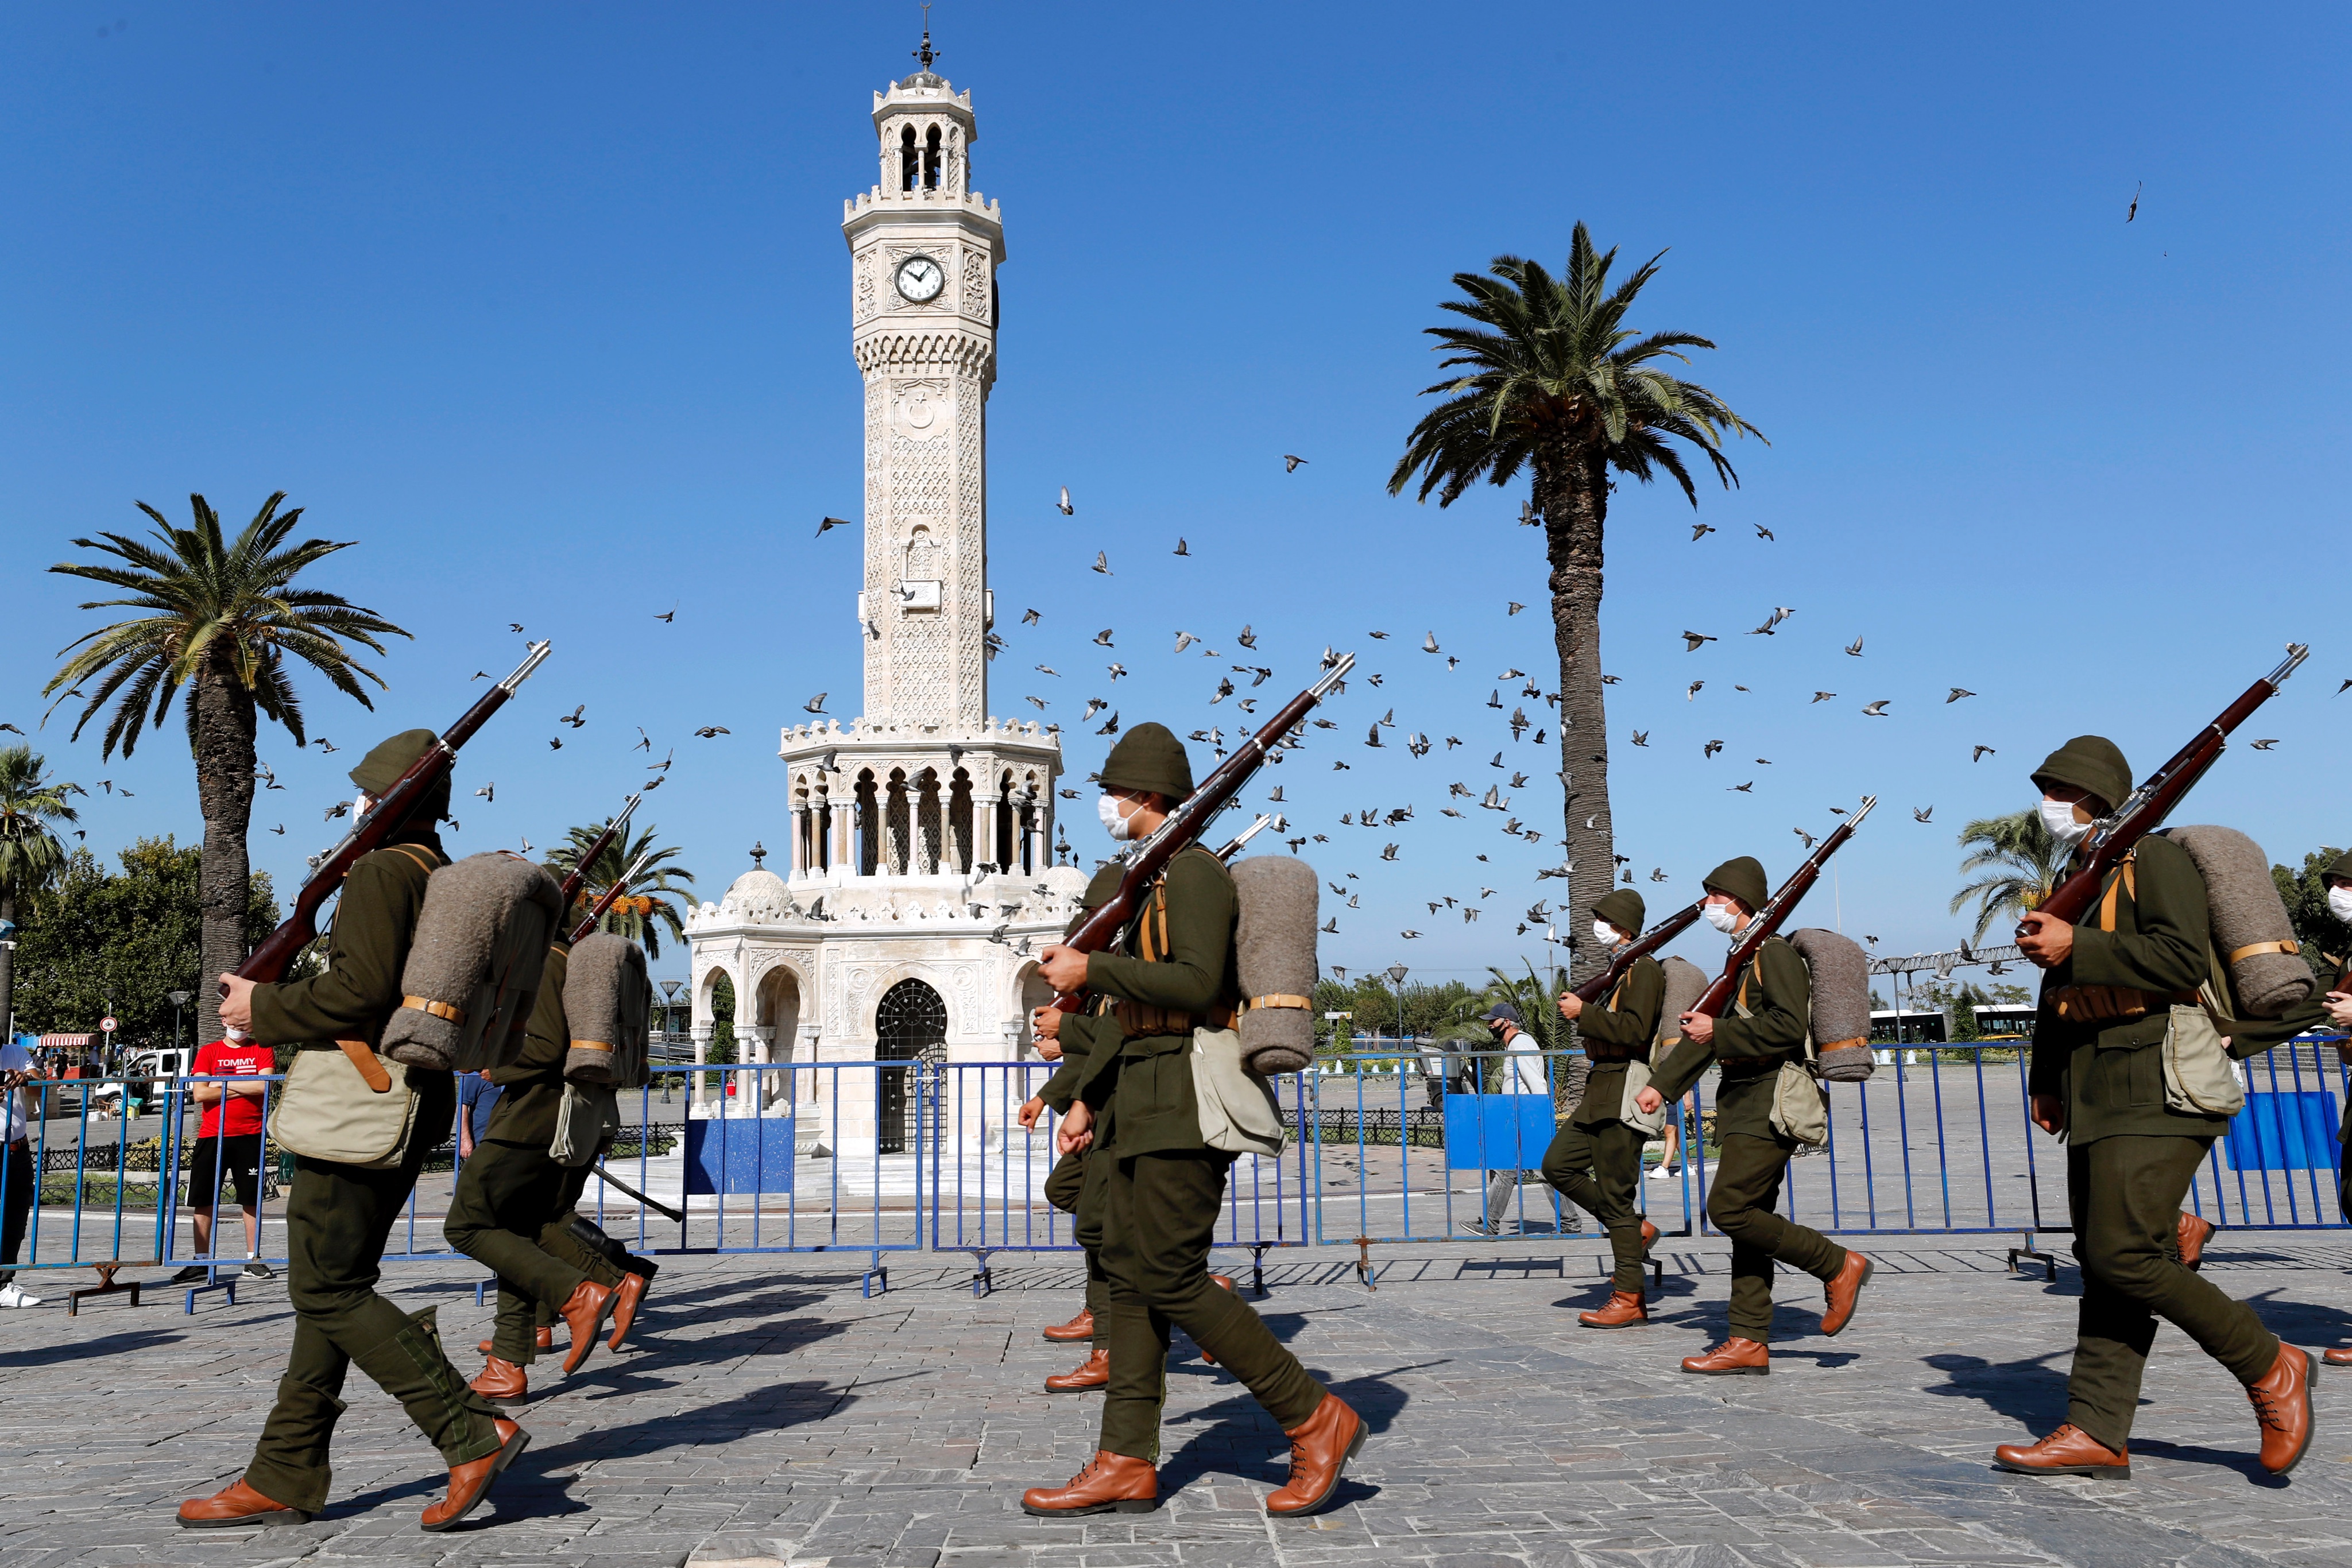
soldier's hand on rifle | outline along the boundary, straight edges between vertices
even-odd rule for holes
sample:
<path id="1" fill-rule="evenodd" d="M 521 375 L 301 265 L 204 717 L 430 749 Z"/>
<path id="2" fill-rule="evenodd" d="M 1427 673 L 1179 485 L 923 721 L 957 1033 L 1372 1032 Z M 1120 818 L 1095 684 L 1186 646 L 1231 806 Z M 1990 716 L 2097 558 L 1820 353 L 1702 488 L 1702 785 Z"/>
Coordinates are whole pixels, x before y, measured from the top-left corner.
<path id="1" fill-rule="evenodd" d="M 1583 1009 L 1584 1003 L 1573 991 L 1561 993 L 1558 1005 L 1563 1018 L 1571 1021 L 1577 1019 Z"/>
<path id="2" fill-rule="evenodd" d="M 2021 915 L 2020 925 L 2022 929 L 2018 939 L 2018 946 L 2032 962 L 2042 968 L 2051 968 L 2068 961 L 2074 944 L 2074 925 L 2035 910 Z"/>
<path id="3" fill-rule="evenodd" d="M 251 996 L 256 983 L 225 972 L 219 977 L 221 991 L 219 1015 L 223 1025 L 243 1030 L 250 1030 L 252 1022 Z"/>
<path id="4" fill-rule="evenodd" d="M 1087 955 L 1075 949 L 1055 944 L 1047 946 L 1040 956 L 1039 971 L 1042 977 L 1060 994 L 1070 994 L 1082 988 L 1086 981 L 1087 967 Z"/>
<path id="5" fill-rule="evenodd" d="M 1710 1045 L 1713 1037 L 1715 1019 L 1709 1015 L 1697 1012 L 1681 1014 L 1679 1020 L 1684 1037 L 1700 1046 Z"/>
<path id="6" fill-rule="evenodd" d="M 1076 1102 L 1063 1117 L 1055 1134 L 1055 1142 L 1058 1152 L 1067 1155 L 1087 1148 L 1093 1141 L 1092 1130 L 1093 1112 L 1084 1102 Z"/>
<path id="7" fill-rule="evenodd" d="M 2327 1017 L 2339 1028 L 2352 1028 L 2352 994 L 2342 991 L 2330 991 L 2326 998 Z M 2347 1045 L 2338 1045 L 2339 1053 L 2347 1053 Z"/>
<path id="8" fill-rule="evenodd" d="M 1036 1123 L 1042 1114 L 1045 1105 L 1040 1095 L 1024 1103 L 1016 1113 L 1016 1120 L 1019 1125 L 1025 1130 L 1034 1130 Z"/>
<path id="9" fill-rule="evenodd" d="M 1662 1094 L 1654 1087 L 1645 1085 L 1635 1096 L 1635 1106 L 1642 1114 L 1654 1114 L 1660 1111 L 1664 1103 Z"/>
<path id="10" fill-rule="evenodd" d="M 2036 1093 L 2032 1098 L 2031 1115 L 2034 1124 L 2054 1136 L 2062 1133 L 2065 1125 L 2065 1111 L 2063 1099 L 2056 1095 Z"/>
<path id="11" fill-rule="evenodd" d="M 1064 1055 L 1057 1040 L 1062 1014 L 1050 1005 L 1033 1009 L 1030 1022 L 1039 1055 L 1049 1061 L 1058 1060 Z"/>

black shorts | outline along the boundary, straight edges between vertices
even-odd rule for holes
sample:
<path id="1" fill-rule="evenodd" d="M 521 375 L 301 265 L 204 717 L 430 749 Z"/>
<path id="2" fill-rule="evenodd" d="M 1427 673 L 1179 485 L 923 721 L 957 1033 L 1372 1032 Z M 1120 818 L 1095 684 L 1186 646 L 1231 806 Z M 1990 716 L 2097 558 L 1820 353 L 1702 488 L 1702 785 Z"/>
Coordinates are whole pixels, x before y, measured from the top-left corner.
<path id="1" fill-rule="evenodd" d="M 194 1144 L 185 1201 L 191 1208 L 211 1213 L 217 1181 L 224 1206 L 233 1191 L 237 1207 L 253 1209 L 257 1204 L 263 1139 L 259 1133 L 218 1137 L 203 1137 Z"/>

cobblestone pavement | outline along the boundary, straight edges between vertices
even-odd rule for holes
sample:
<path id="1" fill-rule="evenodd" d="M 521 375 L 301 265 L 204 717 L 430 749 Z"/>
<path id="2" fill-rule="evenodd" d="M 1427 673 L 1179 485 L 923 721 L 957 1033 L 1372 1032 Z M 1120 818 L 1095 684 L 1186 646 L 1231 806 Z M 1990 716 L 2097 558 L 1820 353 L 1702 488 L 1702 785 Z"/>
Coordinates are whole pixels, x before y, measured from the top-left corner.
<path id="1" fill-rule="evenodd" d="M 2159 1335 L 2127 1482 L 2024 1479 L 1988 1469 L 1990 1448 L 2060 1421 L 2076 1281 L 2070 1265 L 2053 1285 L 2007 1275 L 2000 1244 L 1888 1246 L 1853 1327 L 1834 1342 L 1814 1334 L 1819 1286 L 1786 1273 L 1772 1376 L 1705 1382 L 1677 1374 L 1675 1361 L 1722 1333 L 1726 1253 L 1709 1246 L 1669 1250 L 1663 1309 L 1648 1327 L 1604 1334 L 1577 1328 L 1570 1312 L 1601 1295 L 1596 1246 L 1391 1249 L 1370 1292 L 1346 1254 L 1275 1253 L 1260 1310 L 1306 1362 L 1366 1414 L 1374 1433 L 1333 1511 L 1310 1521 L 1267 1521 L 1261 1500 L 1284 1476 L 1285 1445 L 1245 1392 L 1177 1342 L 1159 1512 L 1056 1523 L 1018 1512 L 1021 1488 L 1068 1478 L 1092 1452 L 1097 1399 L 1043 1395 L 1038 1380 L 1076 1359 L 1035 1333 L 1076 1309 L 1077 1271 L 1062 1257 L 998 1270 L 995 1293 L 975 1300 L 967 1269 L 902 1259 L 886 1296 L 862 1299 L 855 1268 L 810 1257 L 671 1259 L 640 1322 L 641 1348 L 596 1357 L 524 1416 L 536 1441 L 474 1521 L 442 1537 L 415 1529 L 443 1475 L 393 1405 L 354 1375 L 329 1511 L 313 1524 L 260 1531 L 182 1532 L 171 1509 L 238 1473 L 278 1375 L 289 1322 L 282 1282 L 183 1315 L 178 1293 L 97 1300 L 68 1320 L 58 1292 L 86 1276 L 38 1276 L 50 1305 L 0 1314 L 0 1440 L 7 1451 L 0 1565 L 226 1563 L 751 1565 L 1403 1563 L 1739 1568 L 1748 1564 L 2341 1564 L 2352 1561 L 2352 1373 L 2321 1372 L 2318 1439 L 2290 1482 L 2273 1482 L 2253 1463 L 2254 1426 L 2241 1391 L 2172 1330 Z M 2313 1347 L 2352 1340 L 2352 1247 L 2254 1238 L 2209 1253 L 2209 1270 L 2294 1342 Z M 443 1339 L 469 1371 L 487 1322 L 467 1269 L 416 1265 L 392 1275 L 404 1304 L 438 1304 Z"/>

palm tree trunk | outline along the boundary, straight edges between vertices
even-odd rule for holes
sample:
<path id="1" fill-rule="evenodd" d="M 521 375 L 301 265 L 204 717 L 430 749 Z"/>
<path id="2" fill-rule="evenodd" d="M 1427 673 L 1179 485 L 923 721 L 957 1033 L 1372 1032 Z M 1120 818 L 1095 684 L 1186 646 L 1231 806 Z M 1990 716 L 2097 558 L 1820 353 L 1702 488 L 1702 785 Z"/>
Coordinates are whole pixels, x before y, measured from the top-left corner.
<path id="1" fill-rule="evenodd" d="M 207 1041 L 221 1037 L 215 975 L 235 970 L 246 958 L 246 922 L 250 880 L 247 837 L 255 777 L 257 713 L 252 696 L 235 679 L 208 668 L 200 674 L 189 697 L 190 737 L 205 830 L 200 878 L 200 936 L 201 979 L 197 988 L 199 1040 Z"/>
<path id="2" fill-rule="evenodd" d="M 0 1029 L 6 1031 L 4 1039 L 14 1039 L 13 997 L 13 967 L 14 949 L 13 938 L 7 946 L 0 946 Z M 17 902 L 12 892 L 0 895 L 0 923 L 14 923 L 17 912 Z"/>
<path id="3" fill-rule="evenodd" d="M 1533 500 L 1544 522 L 1550 571 L 1549 582 L 1560 672 L 1559 746 L 1565 798 L 1563 842 L 1571 870 L 1562 924 L 1571 943 L 1570 976 L 1580 982 L 1601 971 L 1598 949 L 1590 938 L 1592 904 L 1612 886 L 1615 872 L 1609 788 L 1604 692 L 1599 658 L 1599 613 L 1602 594 L 1603 535 L 1608 492 L 1604 461 L 1597 448 L 1589 452 L 1562 450 L 1538 458 Z"/>

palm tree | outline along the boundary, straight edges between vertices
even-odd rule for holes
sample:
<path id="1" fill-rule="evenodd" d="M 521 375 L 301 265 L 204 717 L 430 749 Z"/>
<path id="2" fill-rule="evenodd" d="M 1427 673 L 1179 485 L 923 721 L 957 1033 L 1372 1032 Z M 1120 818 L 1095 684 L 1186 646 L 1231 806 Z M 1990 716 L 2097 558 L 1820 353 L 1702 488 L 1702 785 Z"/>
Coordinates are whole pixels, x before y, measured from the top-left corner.
<path id="1" fill-rule="evenodd" d="M 61 563 L 49 570 L 105 584 L 130 596 L 86 602 L 82 610 L 125 608 L 149 612 L 93 631 L 59 653 L 67 660 L 44 690 L 85 700 L 72 737 L 111 702 L 101 755 L 131 754 L 145 727 L 161 727 L 181 686 L 190 687 L 184 711 L 205 830 L 200 885 L 202 967 L 205 976 L 234 969 L 243 961 L 250 869 L 247 844 L 258 720 L 264 716 L 306 744 L 301 708 L 289 678 L 289 659 L 307 663 L 365 708 L 373 706 L 359 680 L 384 686 L 380 676 L 355 662 L 343 638 L 382 654 L 376 634 L 411 635 L 369 610 L 325 591 L 290 586 L 301 570 L 352 544 L 314 538 L 285 546 L 302 509 L 277 514 L 283 492 L 273 494 L 233 542 L 226 540 L 218 515 L 200 494 L 191 496 L 194 527 L 176 528 L 143 501 L 138 507 L 158 525 L 152 543 L 111 532 L 72 541 L 121 562 Z M 201 1039 L 218 1034 L 216 988 L 199 986 Z"/>
<path id="2" fill-rule="evenodd" d="M 589 866 L 583 879 L 581 897 L 590 904 L 643 857 L 646 862 L 627 884 L 629 892 L 617 898 L 600 921 L 597 928 L 643 944 L 649 960 L 660 957 L 660 929 L 666 926 L 675 940 L 683 938 L 683 915 L 671 897 L 685 893 L 695 879 L 691 872 L 668 862 L 681 852 L 675 846 L 652 847 L 658 829 L 649 825 L 630 841 L 619 835 Z M 569 830 L 566 843 L 550 852 L 550 864 L 567 876 L 610 823 L 610 820 Z"/>
<path id="3" fill-rule="evenodd" d="M 1990 929 L 2004 917 L 2011 920 L 2038 906 L 2061 877 L 2071 851 L 2053 839 L 2037 810 L 2029 809 L 2010 814 L 1969 821 L 1958 835 L 1958 844 L 1971 851 L 1959 864 L 1961 873 L 1986 873 L 1951 896 L 1948 912 L 1957 914 L 1972 899 L 1978 903 L 1978 916 L 1970 942 L 1980 945 Z"/>
<path id="4" fill-rule="evenodd" d="M 1585 225 L 1575 225 L 1566 278 L 1557 279 L 1537 262 L 1508 255 L 1495 257 L 1487 275 L 1457 272 L 1452 281 L 1467 298 L 1440 303 L 1475 326 L 1427 328 L 1446 367 L 1465 371 L 1423 391 L 1447 399 L 1419 421 L 1389 482 L 1393 496 L 1420 475 L 1417 499 L 1449 505 L 1482 478 L 1499 486 L 1531 469 L 1531 517 L 1544 528 L 1560 686 L 1565 855 L 1570 870 L 1567 929 L 1587 930 L 1591 904 L 1609 890 L 1615 876 L 1603 693 L 1598 650 L 1605 520 L 1614 472 L 1647 483 L 1664 470 L 1696 506 L 1696 491 L 1676 440 L 1702 453 L 1727 489 L 1738 481 L 1721 447 L 1725 435 L 1761 434 L 1711 391 L 1672 375 L 1656 362 L 1714 343 L 1687 332 L 1637 333 L 1623 324 L 1627 310 L 1659 267 L 1656 256 L 1611 288 L 1610 275 L 1617 252 L 1597 253 Z M 1597 956 L 1572 946 L 1573 967 L 1580 975 L 1596 969 Z"/>
<path id="5" fill-rule="evenodd" d="M 54 830 L 55 825 L 79 821 L 69 798 L 87 793 L 79 784 L 47 779 L 45 759 L 24 743 L 0 747 L 0 926 L 14 925 L 20 902 L 47 885 L 66 864 L 67 853 Z M 12 1028 L 14 941 L 0 944 L 0 1029 Z"/>

